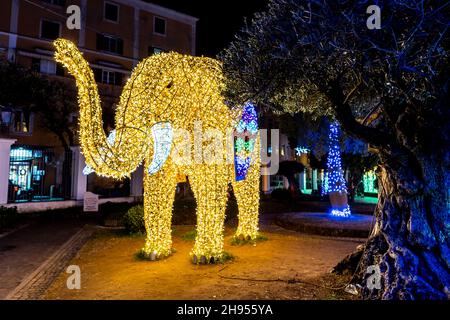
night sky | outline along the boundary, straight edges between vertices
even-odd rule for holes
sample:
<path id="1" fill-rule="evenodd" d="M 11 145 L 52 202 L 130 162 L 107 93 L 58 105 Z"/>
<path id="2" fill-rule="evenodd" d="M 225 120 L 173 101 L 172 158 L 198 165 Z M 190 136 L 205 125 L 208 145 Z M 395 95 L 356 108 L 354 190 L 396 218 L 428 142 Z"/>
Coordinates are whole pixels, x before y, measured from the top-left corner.
<path id="1" fill-rule="evenodd" d="M 247 17 L 250 22 L 255 12 L 262 11 L 267 7 L 268 0 L 168 0 L 148 0 L 147 2 L 153 3 L 185 13 L 199 18 L 197 25 L 197 55 L 202 55 L 214 57 L 233 40 L 235 34 L 241 29 L 244 24 L 244 18 Z"/>

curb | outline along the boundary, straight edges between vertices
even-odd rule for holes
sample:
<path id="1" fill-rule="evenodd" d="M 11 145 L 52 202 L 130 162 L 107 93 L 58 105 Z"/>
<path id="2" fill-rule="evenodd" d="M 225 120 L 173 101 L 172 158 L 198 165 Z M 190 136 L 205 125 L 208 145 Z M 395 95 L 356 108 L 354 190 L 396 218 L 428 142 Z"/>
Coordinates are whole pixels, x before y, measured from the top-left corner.
<path id="1" fill-rule="evenodd" d="M 64 270 L 68 263 L 83 246 L 94 232 L 94 228 L 86 224 L 81 230 L 76 233 L 34 271 L 28 276 L 11 292 L 5 297 L 5 300 L 39 300 L 40 298 L 60 273 Z"/>
<path id="2" fill-rule="evenodd" d="M 285 229 L 297 232 L 314 235 L 329 237 L 356 238 L 361 238 L 366 239 L 370 236 L 371 229 L 368 228 L 367 230 L 346 228 L 334 228 L 326 226 L 320 226 L 305 222 L 306 221 L 295 221 L 295 219 L 289 219 L 289 217 L 281 216 L 274 219 L 274 224 Z"/>

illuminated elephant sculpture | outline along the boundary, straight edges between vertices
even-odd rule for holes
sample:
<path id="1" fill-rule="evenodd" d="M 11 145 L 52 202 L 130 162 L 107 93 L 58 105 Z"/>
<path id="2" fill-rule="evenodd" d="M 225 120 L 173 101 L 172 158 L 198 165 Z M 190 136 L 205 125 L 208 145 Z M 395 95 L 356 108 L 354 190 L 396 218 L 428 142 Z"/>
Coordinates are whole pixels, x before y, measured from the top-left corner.
<path id="1" fill-rule="evenodd" d="M 183 55 L 176 53 L 163 53 L 149 57 L 138 64 L 124 87 L 115 116 L 115 130 L 107 137 L 103 129 L 101 103 L 93 73 L 88 63 L 74 44 L 67 40 L 59 39 L 54 42 L 56 48 L 55 59 L 66 67 L 76 80 L 80 110 L 79 127 L 80 144 L 88 166 L 99 175 L 119 179 L 129 176 L 143 161 L 145 170 L 144 185 L 144 217 L 147 234 L 143 252 L 152 260 L 163 258 L 171 254 L 172 250 L 171 228 L 172 210 L 178 176 L 187 175 L 197 202 L 197 233 L 194 247 L 191 254 L 194 262 L 207 263 L 223 258 L 223 234 L 228 184 L 232 183 L 239 210 L 239 222 L 235 237 L 255 239 L 258 233 L 260 149 L 256 114 L 251 104 L 241 108 L 229 109 L 221 95 L 223 79 L 221 64 L 214 59 Z M 173 144 L 173 129 L 181 129 L 195 134 L 195 124 L 200 120 L 204 129 L 216 130 L 222 134 L 224 145 L 229 137 L 230 128 L 239 134 L 251 132 L 252 139 L 238 138 L 233 161 L 226 161 L 226 151 L 219 158 L 225 161 L 175 163 L 169 154 Z M 194 149 L 194 158 L 198 155 Z"/>

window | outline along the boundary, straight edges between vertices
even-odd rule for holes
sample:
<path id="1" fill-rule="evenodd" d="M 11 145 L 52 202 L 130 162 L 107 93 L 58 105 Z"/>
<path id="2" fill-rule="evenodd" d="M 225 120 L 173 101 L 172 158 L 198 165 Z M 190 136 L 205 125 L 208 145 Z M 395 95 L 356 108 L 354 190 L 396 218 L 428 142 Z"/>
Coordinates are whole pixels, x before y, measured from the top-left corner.
<path id="1" fill-rule="evenodd" d="M 40 72 L 44 74 L 49 74 L 53 75 L 56 74 L 56 63 L 52 61 L 46 60 L 41 60 L 40 63 Z"/>
<path id="2" fill-rule="evenodd" d="M 54 5 L 61 6 L 65 6 L 65 2 L 67 1 L 64 0 L 42 0 L 43 2 L 48 3 Z"/>
<path id="3" fill-rule="evenodd" d="M 94 70 L 95 80 L 100 83 L 106 84 L 117 85 L 122 85 L 123 75 L 122 73 L 118 72 L 111 71 L 98 68 L 94 68 Z"/>
<path id="4" fill-rule="evenodd" d="M 148 55 L 150 56 L 156 54 L 158 54 L 164 52 L 164 50 L 160 48 L 151 46 L 148 49 Z"/>
<path id="5" fill-rule="evenodd" d="M 118 54 L 122 55 L 123 53 L 123 40 L 117 37 L 107 35 L 97 34 L 97 49 L 100 50 Z"/>
<path id="6" fill-rule="evenodd" d="M 166 33 L 166 20 L 158 17 L 154 17 L 154 33 L 161 35 L 165 35 Z"/>
<path id="7" fill-rule="evenodd" d="M 110 21 L 115 22 L 119 22 L 119 6 L 115 4 L 109 2 L 105 2 L 104 7 L 104 19 Z"/>
<path id="8" fill-rule="evenodd" d="M 107 84 L 115 84 L 115 72 L 107 71 L 103 70 L 102 73 L 102 81 L 100 82 Z"/>
<path id="9" fill-rule="evenodd" d="M 15 111 L 14 114 L 13 124 L 13 128 L 14 132 L 19 133 L 31 133 L 30 122 L 32 117 L 30 112 L 22 111 Z"/>
<path id="10" fill-rule="evenodd" d="M 33 71 L 43 73 L 43 74 L 54 75 L 64 76 L 64 69 L 58 64 L 55 61 L 43 59 L 33 58 L 32 60 L 32 64 L 31 68 Z"/>
<path id="11" fill-rule="evenodd" d="M 45 20 L 42 20 L 41 25 L 41 32 L 40 37 L 46 39 L 53 40 L 57 39 L 60 35 L 60 24 L 58 23 L 53 22 Z"/>

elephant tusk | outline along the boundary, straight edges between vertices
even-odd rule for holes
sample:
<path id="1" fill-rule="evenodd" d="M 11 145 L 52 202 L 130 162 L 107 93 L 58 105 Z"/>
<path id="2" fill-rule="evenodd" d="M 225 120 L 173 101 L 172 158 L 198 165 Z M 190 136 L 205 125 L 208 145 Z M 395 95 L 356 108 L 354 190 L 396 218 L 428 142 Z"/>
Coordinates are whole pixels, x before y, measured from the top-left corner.
<path id="1" fill-rule="evenodd" d="M 168 122 L 162 122 L 155 124 L 152 128 L 152 133 L 154 144 L 154 156 L 152 161 L 148 168 L 148 174 L 152 175 L 159 171 L 167 160 L 170 153 L 173 140 L 173 130 L 171 124 Z"/>
<path id="2" fill-rule="evenodd" d="M 90 166 L 86 165 L 83 170 L 82 172 L 84 173 L 82 174 L 87 176 L 90 175 L 90 174 L 95 172 Z"/>
<path id="3" fill-rule="evenodd" d="M 116 131 L 115 129 L 111 131 L 110 131 L 109 135 L 107 139 L 108 144 L 112 147 L 112 145 L 113 147 L 115 142 L 116 136 Z"/>

